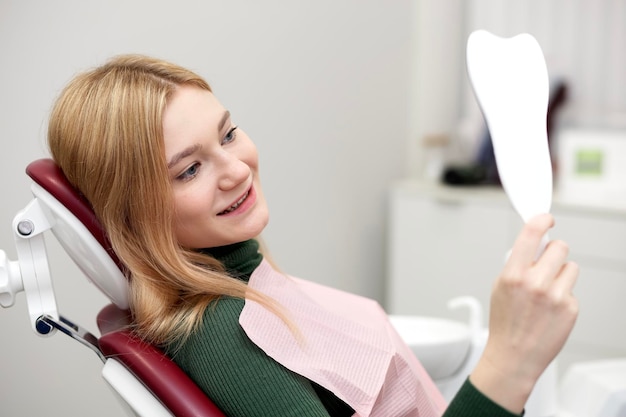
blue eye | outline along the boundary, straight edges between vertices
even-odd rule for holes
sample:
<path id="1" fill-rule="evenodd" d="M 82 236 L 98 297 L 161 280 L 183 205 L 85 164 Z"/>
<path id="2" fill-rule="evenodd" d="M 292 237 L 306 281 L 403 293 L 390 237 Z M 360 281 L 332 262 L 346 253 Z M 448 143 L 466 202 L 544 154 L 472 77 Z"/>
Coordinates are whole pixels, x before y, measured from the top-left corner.
<path id="1" fill-rule="evenodd" d="M 238 127 L 239 126 L 233 126 L 228 132 L 222 141 L 222 145 L 228 144 L 234 140 L 235 140 L 236 136 L 237 135 L 236 130 Z"/>
<path id="2" fill-rule="evenodd" d="M 200 165 L 199 163 L 194 163 L 176 178 L 179 180 L 186 181 L 193 179 L 198 173 Z"/>

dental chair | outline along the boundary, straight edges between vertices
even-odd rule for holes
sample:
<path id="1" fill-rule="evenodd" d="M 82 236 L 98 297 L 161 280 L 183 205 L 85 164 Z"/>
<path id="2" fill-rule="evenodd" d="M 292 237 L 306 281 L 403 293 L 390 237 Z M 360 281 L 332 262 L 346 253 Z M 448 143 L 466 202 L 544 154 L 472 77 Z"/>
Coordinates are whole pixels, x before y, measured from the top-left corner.
<path id="1" fill-rule="evenodd" d="M 102 375 L 121 401 L 124 408 L 131 416 L 149 417 L 172 416 L 216 417 L 224 415 L 217 407 L 178 366 L 159 349 L 140 340 L 131 332 L 128 306 L 128 285 L 124 267 L 113 251 L 105 233 L 86 200 L 71 186 L 61 171 L 51 159 L 39 159 L 28 165 L 26 172 L 34 181 L 31 188 L 34 198 L 26 207 L 15 216 L 12 226 L 17 252 L 18 261 L 9 261 L 4 252 L 0 250 L 0 306 L 9 307 L 14 304 L 16 294 L 21 291 L 25 292 L 31 325 L 36 334 L 48 337 L 59 331 L 69 336 L 94 351 L 103 362 Z M 44 241 L 44 234 L 50 230 L 87 278 L 113 302 L 100 310 L 97 319 L 100 338 L 58 314 Z"/>

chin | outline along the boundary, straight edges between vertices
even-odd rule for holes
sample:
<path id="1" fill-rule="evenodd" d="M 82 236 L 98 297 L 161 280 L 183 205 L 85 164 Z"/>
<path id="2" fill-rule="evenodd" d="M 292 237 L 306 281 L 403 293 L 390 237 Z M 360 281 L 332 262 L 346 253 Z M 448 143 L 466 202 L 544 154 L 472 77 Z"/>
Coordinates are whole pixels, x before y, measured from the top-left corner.
<path id="1" fill-rule="evenodd" d="M 269 222 L 269 216 L 265 216 L 265 218 L 260 221 L 256 224 L 246 228 L 246 235 L 250 237 L 245 238 L 247 239 L 242 239 L 242 241 L 248 239 L 255 238 L 260 235 L 268 224 Z"/>

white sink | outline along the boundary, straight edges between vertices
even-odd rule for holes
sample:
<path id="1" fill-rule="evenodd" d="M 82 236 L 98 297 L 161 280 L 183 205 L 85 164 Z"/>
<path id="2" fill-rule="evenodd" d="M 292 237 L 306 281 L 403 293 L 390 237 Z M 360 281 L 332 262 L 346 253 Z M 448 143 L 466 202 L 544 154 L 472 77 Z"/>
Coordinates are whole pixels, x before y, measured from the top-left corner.
<path id="1" fill-rule="evenodd" d="M 451 376 L 461 368 L 470 351 L 472 338 L 472 331 L 469 325 L 449 319 L 420 316 L 389 315 L 392 324 L 417 357 L 433 380 L 437 380 Z"/>

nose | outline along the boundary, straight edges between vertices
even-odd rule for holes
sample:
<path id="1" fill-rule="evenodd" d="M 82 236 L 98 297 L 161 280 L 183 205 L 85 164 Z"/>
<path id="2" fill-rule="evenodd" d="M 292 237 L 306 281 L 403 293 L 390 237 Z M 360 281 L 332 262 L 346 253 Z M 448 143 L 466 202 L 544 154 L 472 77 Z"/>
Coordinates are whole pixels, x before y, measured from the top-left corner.
<path id="1" fill-rule="evenodd" d="M 239 185 L 247 180 L 250 174 L 250 170 L 249 166 L 235 155 L 225 152 L 224 153 L 219 166 L 220 171 L 218 183 L 218 187 L 222 190 L 226 191 L 235 188 Z"/>

